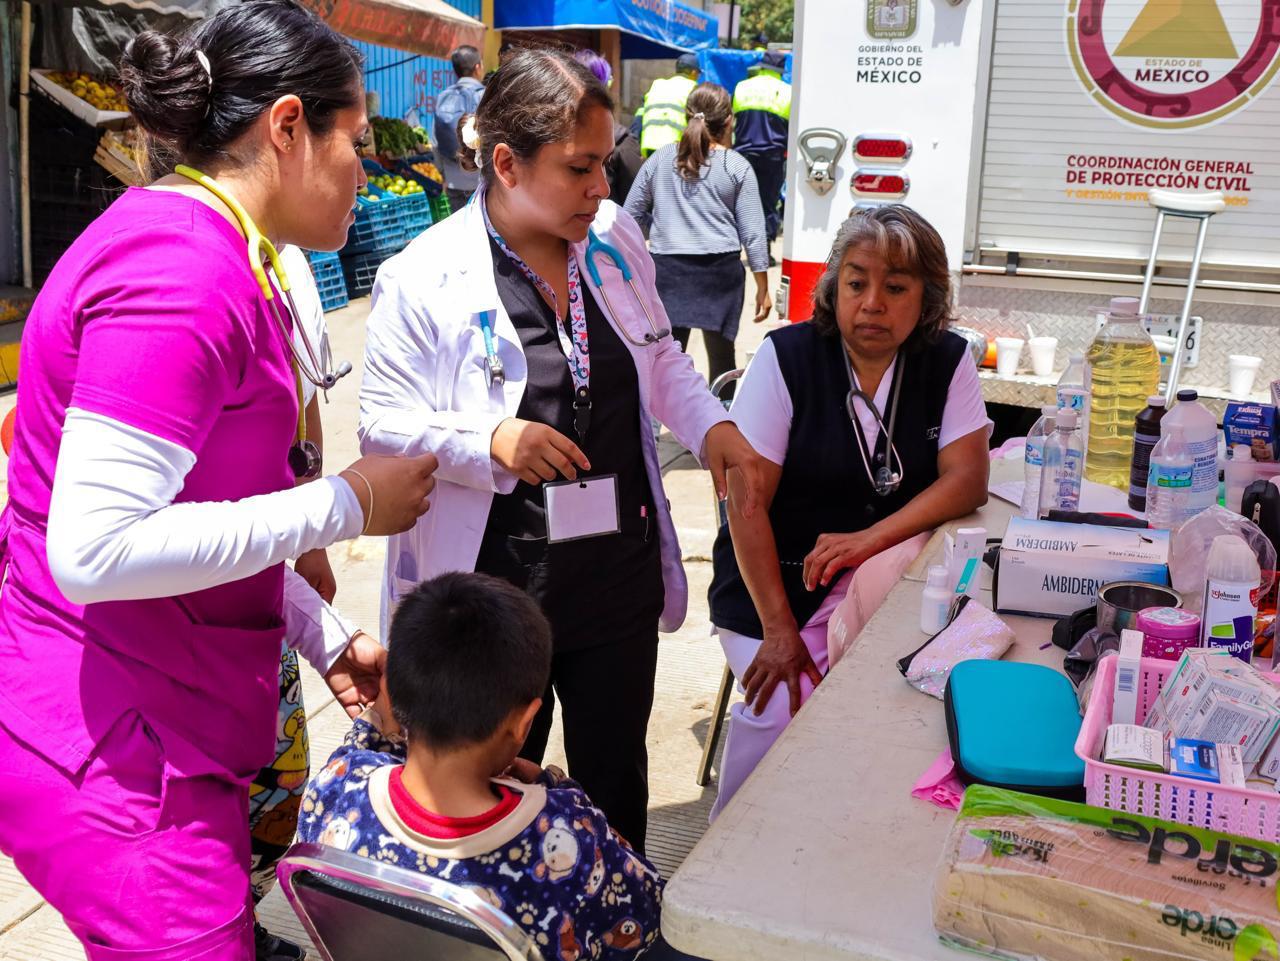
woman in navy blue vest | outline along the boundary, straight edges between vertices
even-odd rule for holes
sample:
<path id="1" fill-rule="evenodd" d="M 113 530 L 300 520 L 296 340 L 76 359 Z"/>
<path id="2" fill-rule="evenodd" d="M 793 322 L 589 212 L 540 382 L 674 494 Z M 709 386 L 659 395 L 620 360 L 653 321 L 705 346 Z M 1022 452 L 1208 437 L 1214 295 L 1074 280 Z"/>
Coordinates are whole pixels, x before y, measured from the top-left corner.
<path id="1" fill-rule="evenodd" d="M 890 205 L 859 213 L 842 225 L 815 294 L 813 320 L 771 332 L 738 388 L 731 416 L 770 467 L 762 491 L 770 510 L 743 517 L 731 482 L 729 521 L 716 540 L 710 606 L 730 666 L 745 690 L 745 702 L 732 710 L 714 818 L 827 671 L 827 621 L 846 592 L 852 572 L 870 557 L 986 503 L 989 426 L 977 374 L 964 340 L 949 331 L 951 291 L 944 244 L 935 229 L 908 206 Z"/>

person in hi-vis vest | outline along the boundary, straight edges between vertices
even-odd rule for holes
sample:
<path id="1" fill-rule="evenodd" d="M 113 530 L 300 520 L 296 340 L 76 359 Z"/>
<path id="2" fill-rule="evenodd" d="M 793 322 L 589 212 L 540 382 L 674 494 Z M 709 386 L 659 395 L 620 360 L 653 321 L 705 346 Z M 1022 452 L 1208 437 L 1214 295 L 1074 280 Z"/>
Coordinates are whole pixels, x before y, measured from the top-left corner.
<path id="1" fill-rule="evenodd" d="M 767 51 L 755 74 L 740 82 L 734 90 L 733 111 L 735 116 L 734 149 L 746 158 L 756 174 L 766 221 L 767 236 L 770 242 L 776 238 L 780 221 L 778 209 L 784 179 L 792 87 L 782 79 L 786 57 L 781 51 Z"/>
<path id="2" fill-rule="evenodd" d="M 687 52 L 678 58 L 676 76 L 655 80 L 646 95 L 639 113 L 642 124 L 640 139 L 642 156 L 646 156 L 667 145 L 678 142 L 686 126 L 685 106 L 689 95 L 697 84 L 700 73 L 696 55 Z"/>

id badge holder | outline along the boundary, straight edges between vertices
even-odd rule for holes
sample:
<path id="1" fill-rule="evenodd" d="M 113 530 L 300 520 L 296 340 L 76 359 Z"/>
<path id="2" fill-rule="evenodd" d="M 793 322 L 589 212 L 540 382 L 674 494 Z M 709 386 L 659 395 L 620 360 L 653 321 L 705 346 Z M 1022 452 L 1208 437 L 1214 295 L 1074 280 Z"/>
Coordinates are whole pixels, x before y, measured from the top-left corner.
<path id="1" fill-rule="evenodd" d="M 620 533 L 620 514 L 616 474 L 581 477 L 575 480 L 545 483 L 543 487 L 549 544 Z"/>

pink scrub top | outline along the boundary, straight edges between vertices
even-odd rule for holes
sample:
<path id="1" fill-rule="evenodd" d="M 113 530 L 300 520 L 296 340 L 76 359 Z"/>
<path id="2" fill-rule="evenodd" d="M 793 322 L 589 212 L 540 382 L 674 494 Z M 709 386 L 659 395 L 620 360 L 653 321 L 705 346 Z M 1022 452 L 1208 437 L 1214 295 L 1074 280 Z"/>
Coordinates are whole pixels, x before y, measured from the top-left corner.
<path id="1" fill-rule="evenodd" d="M 50 575 L 45 541 L 52 486 L 66 410 L 73 407 L 114 419 L 189 449 L 197 457 L 176 502 L 232 501 L 293 486 L 286 456 L 296 431 L 297 400 L 288 349 L 249 268 L 245 240 L 234 226 L 207 205 L 178 193 L 132 188 L 87 229 L 61 259 L 36 299 L 22 337 L 15 440 L 8 471 L 9 500 L 0 529 L 7 537 L 7 573 L 0 596 L 0 725 L 71 775 L 82 769 L 116 720 L 136 709 L 161 741 L 170 771 L 185 776 L 213 774 L 246 779 L 273 758 L 279 654 L 283 635 L 283 564 L 234 582 L 182 596 L 76 605 L 66 601 Z"/>

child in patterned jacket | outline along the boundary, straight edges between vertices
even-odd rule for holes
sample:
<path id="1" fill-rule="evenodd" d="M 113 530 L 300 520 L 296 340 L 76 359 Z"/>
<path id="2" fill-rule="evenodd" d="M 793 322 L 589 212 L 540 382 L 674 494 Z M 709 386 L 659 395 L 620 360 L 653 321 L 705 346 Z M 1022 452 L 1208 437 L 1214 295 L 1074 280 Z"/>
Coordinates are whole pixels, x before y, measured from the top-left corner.
<path id="1" fill-rule="evenodd" d="M 513 919 L 534 939 L 545 961 L 599 961 L 636 958 L 658 937 L 662 881 L 656 869 L 617 835 L 575 782 L 517 757 L 539 707 L 548 681 L 552 649 L 549 625 L 533 600 L 507 582 L 479 574 L 449 573 L 422 584 L 401 601 L 391 623 L 383 695 L 360 718 L 324 768 L 311 780 L 303 799 L 297 839 L 327 844 L 469 888 Z"/>

